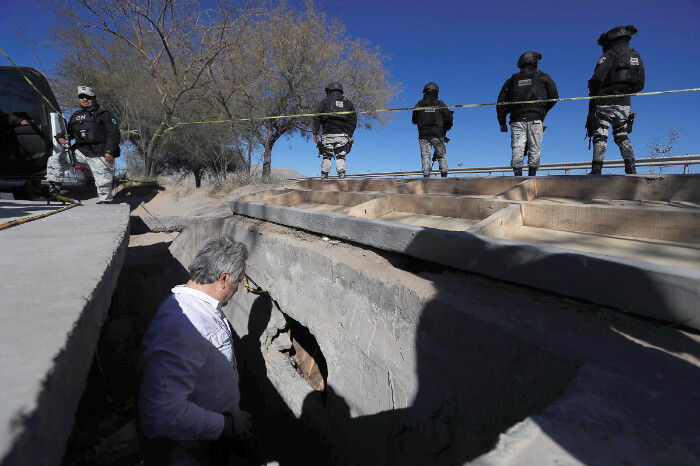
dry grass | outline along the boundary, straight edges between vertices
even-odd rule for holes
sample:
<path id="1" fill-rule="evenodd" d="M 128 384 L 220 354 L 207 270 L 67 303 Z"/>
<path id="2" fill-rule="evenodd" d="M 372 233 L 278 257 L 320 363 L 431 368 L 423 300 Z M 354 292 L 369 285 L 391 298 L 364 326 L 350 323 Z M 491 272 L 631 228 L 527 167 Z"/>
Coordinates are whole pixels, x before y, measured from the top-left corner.
<path id="1" fill-rule="evenodd" d="M 243 172 L 237 172 L 234 177 L 221 182 L 213 182 L 207 187 L 209 188 L 208 195 L 211 197 L 217 198 L 230 195 L 235 190 L 248 186 L 279 185 L 286 183 L 284 180 L 272 177 L 262 177 L 253 175 Z"/>

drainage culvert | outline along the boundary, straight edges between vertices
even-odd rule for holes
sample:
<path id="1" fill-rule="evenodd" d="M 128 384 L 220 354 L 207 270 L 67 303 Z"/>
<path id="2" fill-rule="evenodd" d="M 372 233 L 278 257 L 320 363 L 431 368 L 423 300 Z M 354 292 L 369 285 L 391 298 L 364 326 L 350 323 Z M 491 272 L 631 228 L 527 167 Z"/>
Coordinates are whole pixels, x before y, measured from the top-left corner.
<path id="1" fill-rule="evenodd" d="M 469 290 L 483 294 L 468 301 L 456 301 L 449 286 L 424 295 L 427 280 L 396 268 L 378 255 L 354 246 L 335 247 L 298 231 L 288 235 L 277 226 L 254 225 L 232 220 L 223 224 L 219 234 L 227 234 L 247 244 L 251 252 L 246 273 L 269 294 L 239 293 L 225 310 L 239 339 L 237 347 L 243 387 L 242 403 L 250 407 L 269 461 L 295 460 L 321 464 L 422 464 L 429 462 L 462 463 L 489 451 L 508 428 L 531 415 L 540 412 L 560 396 L 578 368 L 578 363 L 515 337 L 503 327 L 478 316 L 493 289 L 480 289 L 482 278 L 464 277 L 481 283 L 468 285 Z M 204 237 L 194 229 L 183 232 L 173 247 L 195 251 Z"/>

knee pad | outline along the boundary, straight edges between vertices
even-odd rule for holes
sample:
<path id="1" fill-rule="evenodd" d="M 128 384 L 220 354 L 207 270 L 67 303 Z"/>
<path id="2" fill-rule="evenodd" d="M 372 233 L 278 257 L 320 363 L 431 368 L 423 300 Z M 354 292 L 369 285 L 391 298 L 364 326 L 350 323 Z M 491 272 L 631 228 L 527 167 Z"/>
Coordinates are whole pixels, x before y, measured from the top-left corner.
<path id="1" fill-rule="evenodd" d="M 594 134 L 593 138 L 592 139 L 594 144 L 598 142 L 602 142 L 607 143 L 608 137 L 607 135 Z"/>
<path id="2" fill-rule="evenodd" d="M 617 145 L 622 145 L 625 141 L 629 141 L 628 135 L 626 134 L 622 135 L 614 135 L 614 140 Z"/>

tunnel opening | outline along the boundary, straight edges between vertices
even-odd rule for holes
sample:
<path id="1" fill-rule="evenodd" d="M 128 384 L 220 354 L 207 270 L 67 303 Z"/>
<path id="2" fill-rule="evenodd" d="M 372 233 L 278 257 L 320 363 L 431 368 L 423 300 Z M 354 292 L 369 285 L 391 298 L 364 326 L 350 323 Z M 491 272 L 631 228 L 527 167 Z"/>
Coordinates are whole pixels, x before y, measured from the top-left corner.
<path id="1" fill-rule="evenodd" d="M 321 392 L 325 392 L 328 373 L 327 363 L 319 345 L 316 339 L 309 329 L 288 315 L 283 313 L 286 320 L 288 328 L 287 332 L 292 344 L 288 354 L 297 373 L 305 380 L 316 390 Z"/>

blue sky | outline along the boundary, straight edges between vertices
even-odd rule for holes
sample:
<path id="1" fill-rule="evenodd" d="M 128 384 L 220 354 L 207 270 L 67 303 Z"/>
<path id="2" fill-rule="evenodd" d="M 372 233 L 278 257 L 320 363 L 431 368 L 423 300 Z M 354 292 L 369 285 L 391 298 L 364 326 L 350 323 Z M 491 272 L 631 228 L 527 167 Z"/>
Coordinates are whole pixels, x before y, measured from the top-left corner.
<path id="1" fill-rule="evenodd" d="M 380 47 L 391 58 L 387 63 L 394 80 L 401 82 L 403 90 L 391 103 L 392 107 L 413 106 L 420 98 L 424 84 L 433 80 L 441 86 L 440 98 L 448 104 L 494 102 L 505 79 L 517 71 L 516 62 L 522 52 L 535 49 L 544 55 L 539 67 L 555 80 L 561 97 L 586 96 L 586 84 L 602 51 L 595 41 L 600 34 L 615 26 L 633 24 L 639 30 L 630 43 L 642 55 L 646 70 L 646 92 L 700 87 L 700 35 L 696 23 L 700 13 L 698 0 L 638 1 L 546 1 L 542 0 L 485 2 L 442 0 L 423 2 L 412 0 L 357 0 L 344 2 L 317 0 L 317 7 L 330 16 L 340 19 L 350 36 L 363 38 Z M 684 133 L 672 155 L 700 152 L 700 92 L 633 98 L 632 108 L 639 113 L 631 137 L 638 158 L 648 156 L 647 146 L 655 137 L 663 142 L 670 128 Z M 370 131 L 358 130 L 354 147 L 347 160 L 349 173 L 421 169 L 416 127 L 410 122 L 410 112 L 397 112 L 390 123 Z M 455 126 L 449 134 L 448 163 L 452 168 L 461 162 L 465 166 L 508 165 L 510 161 L 509 135 L 498 130 L 495 107 L 455 109 Z M 590 160 L 592 154 L 584 138 L 584 125 L 588 101 L 559 102 L 548 115 L 542 151 L 542 163 Z M 50 27 L 53 18 L 34 1 L 16 2 L 1 0 L 3 10 L 0 27 L 4 31 L 0 47 L 20 65 L 40 67 L 31 52 L 15 35 L 20 30 L 31 36 L 40 37 L 43 28 Z M 320 165 L 314 145 L 300 137 L 277 142 L 273 152 L 272 166 L 293 168 L 306 175 L 319 175 Z M 605 160 L 620 160 L 619 150 L 613 143 Z M 38 53 L 48 65 L 54 60 L 49 49 L 41 48 Z M 345 92 L 352 98 L 352 88 Z"/>

